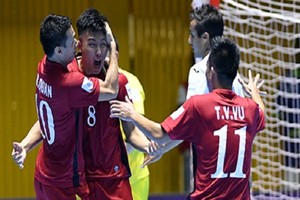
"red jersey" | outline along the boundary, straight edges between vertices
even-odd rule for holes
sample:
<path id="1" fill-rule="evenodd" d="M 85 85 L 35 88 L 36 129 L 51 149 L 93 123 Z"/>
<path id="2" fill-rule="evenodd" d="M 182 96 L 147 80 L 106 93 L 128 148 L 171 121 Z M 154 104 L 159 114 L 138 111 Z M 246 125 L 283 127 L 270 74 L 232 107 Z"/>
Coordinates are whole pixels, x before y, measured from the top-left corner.
<path id="1" fill-rule="evenodd" d="M 189 196 L 190 199 L 241 199 L 245 200 L 250 199 L 250 191 L 249 180 L 251 164 L 252 143 L 256 133 L 264 128 L 264 115 L 257 104 L 252 100 L 238 96 L 231 90 L 217 89 L 208 94 L 193 96 L 183 104 L 183 106 L 173 113 L 161 124 L 164 129 L 169 135 L 171 139 L 177 139 L 189 141 L 193 144 L 194 155 L 197 155 L 194 159 L 195 179 L 195 189 Z"/>
<path id="2" fill-rule="evenodd" d="M 84 165 L 82 149 L 82 113 L 82 107 L 92 104 L 96 104 L 99 96 L 100 88 L 98 79 L 85 77 L 79 70 L 75 58 L 69 66 L 69 69 L 57 63 L 49 61 L 46 56 L 39 62 L 36 83 L 36 102 L 41 131 L 44 140 L 37 157 L 36 164 L 35 177 L 44 184 L 59 187 L 72 187 L 85 184 L 84 169 Z"/>
<path id="3" fill-rule="evenodd" d="M 120 128 L 120 121 L 116 118 L 110 118 L 110 104 L 108 100 L 103 102 L 99 102 L 95 105 L 92 105 L 84 109 L 84 127 L 85 131 L 84 136 L 83 149 L 84 153 L 86 178 L 88 180 L 93 180 L 99 178 L 122 178 L 131 176 L 127 154 Z M 126 84 L 128 83 L 127 79 L 123 74 L 119 74 L 119 90 L 117 98 L 118 100 L 125 101 L 125 96 L 127 95 Z"/>

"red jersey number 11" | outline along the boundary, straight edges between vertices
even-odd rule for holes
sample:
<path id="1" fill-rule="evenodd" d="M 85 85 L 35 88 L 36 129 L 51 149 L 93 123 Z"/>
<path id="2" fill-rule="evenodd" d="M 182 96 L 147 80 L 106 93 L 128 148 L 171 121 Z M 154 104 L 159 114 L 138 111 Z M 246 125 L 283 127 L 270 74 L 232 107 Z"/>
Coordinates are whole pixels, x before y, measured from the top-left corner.
<path id="1" fill-rule="evenodd" d="M 218 151 L 217 168 L 215 174 L 211 174 L 211 178 L 226 178 L 228 177 L 228 173 L 224 173 L 224 165 L 226 152 L 227 138 L 227 125 L 226 125 L 221 128 L 221 129 L 214 131 L 214 135 L 219 137 L 219 146 Z M 235 135 L 239 135 L 239 146 L 237 163 L 235 171 L 230 173 L 229 172 L 229 177 L 234 178 L 245 178 L 246 176 L 243 172 L 243 166 L 245 154 L 246 138 L 246 126 L 245 126 L 240 129 L 236 130 L 235 131 Z"/>

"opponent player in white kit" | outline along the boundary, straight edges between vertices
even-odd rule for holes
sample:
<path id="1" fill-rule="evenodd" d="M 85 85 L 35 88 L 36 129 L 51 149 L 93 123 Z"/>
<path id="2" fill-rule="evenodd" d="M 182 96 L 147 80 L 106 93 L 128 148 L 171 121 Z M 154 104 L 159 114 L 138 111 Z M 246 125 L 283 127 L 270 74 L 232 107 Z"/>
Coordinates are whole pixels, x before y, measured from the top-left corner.
<path id="1" fill-rule="evenodd" d="M 196 95 L 187 100 L 183 105 L 160 124 L 152 121 L 135 112 L 133 107 L 130 102 L 111 101 L 111 116 L 131 121 L 151 139 L 161 144 L 169 142 L 171 140 L 184 140 L 192 143 L 195 150 L 195 189 L 186 199 L 212 199 L 216 198 L 229 199 L 250 199 L 250 190 L 249 181 L 251 165 L 252 144 L 255 136 L 258 132 L 264 128 L 265 118 L 264 111 L 265 107 L 259 95 L 257 84 L 259 76 L 252 80 L 251 70 L 249 73 L 249 82 L 248 86 L 252 99 L 243 98 L 239 96 L 232 91 L 232 84 L 238 70 L 239 62 L 239 51 L 236 45 L 226 38 L 217 37 L 214 41 L 208 60 L 206 73 L 207 83 L 210 93 L 202 95 Z"/>

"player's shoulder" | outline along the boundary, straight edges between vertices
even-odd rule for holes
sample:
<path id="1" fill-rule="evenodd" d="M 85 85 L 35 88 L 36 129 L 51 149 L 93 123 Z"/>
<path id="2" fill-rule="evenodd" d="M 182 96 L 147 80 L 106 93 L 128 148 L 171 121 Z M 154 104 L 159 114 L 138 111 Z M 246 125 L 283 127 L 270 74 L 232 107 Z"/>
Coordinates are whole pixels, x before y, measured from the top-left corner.
<path id="1" fill-rule="evenodd" d="M 133 74 L 125 70 L 124 70 L 120 69 L 122 70 L 118 70 L 125 75 L 127 79 L 130 86 L 130 88 L 135 88 L 139 90 L 143 90 L 143 87 L 141 83 L 137 77 L 138 76 L 136 76 Z"/>
<path id="2" fill-rule="evenodd" d="M 70 73 L 71 72 L 78 72 L 79 71 L 79 67 L 78 63 L 76 59 L 73 59 L 72 62 L 70 62 L 67 66 L 67 67 Z"/>
<path id="3" fill-rule="evenodd" d="M 126 85 L 128 83 L 128 79 L 127 78 L 123 73 L 119 72 L 118 75 L 118 79 L 119 85 Z"/>
<path id="4" fill-rule="evenodd" d="M 257 109 L 259 108 L 258 104 L 252 99 L 247 97 L 239 96 L 241 95 L 236 95 L 236 100 L 239 104 L 243 105 L 248 108 Z"/>
<path id="5" fill-rule="evenodd" d="M 206 93 L 204 94 L 197 94 L 190 97 L 187 101 L 189 101 L 189 103 L 194 104 L 194 103 L 198 104 L 198 102 L 201 102 L 201 105 L 206 105 L 204 104 L 209 103 L 214 99 L 216 98 L 214 94 L 212 93 Z M 206 103 L 202 103 L 205 102 L 206 102 Z"/>
<path id="6" fill-rule="evenodd" d="M 205 74 L 206 70 L 206 62 L 203 62 L 203 60 L 199 62 L 194 64 L 190 69 L 190 74 Z"/>
<path id="7" fill-rule="evenodd" d="M 192 100 L 198 104 L 199 104 L 199 103 L 205 107 L 208 105 L 213 104 L 218 101 L 219 101 L 220 97 L 219 93 L 218 95 L 218 90 L 214 90 L 214 91 L 206 93 L 194 95 L 190 97 Z"/>
<path id="8" fill-rule="evenodd" d="M 125 78 L 127 78 L 129 82 L 134 82 L 138 81 L 139 82 L 138 78 L 136 77 L 138 76 L 136 76 L 132 73 L 122 69 L 120 69 L 119 72 L 123 74 L 125 74 L 123 75 L 127 77 Z"/>
<path id="9" fill-rule="evenodd" d="M 135 76 L 131 73 L 123 69 L 119 68 L 119 72 L 123 74 L 127 77 L 133 77 Z"/>
<path id="10" fill-rule="evenodd" d="M 193 65 L 192 66 L 190 69 L 190 71 L 193 69 L 200 69 L 201 63 L 202 62 L 197 62 L 199 63 L 196 63 Z"/>

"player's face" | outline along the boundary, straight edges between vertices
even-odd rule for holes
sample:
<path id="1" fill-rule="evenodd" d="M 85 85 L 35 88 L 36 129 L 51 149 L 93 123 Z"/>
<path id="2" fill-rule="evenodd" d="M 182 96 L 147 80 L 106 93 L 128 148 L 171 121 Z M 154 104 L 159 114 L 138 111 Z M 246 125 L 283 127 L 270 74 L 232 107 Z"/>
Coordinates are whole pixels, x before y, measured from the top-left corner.
<path id="1" fill-rule="evenodd" d="M 207 40 L 205 37 L 207 34 L 208 33 L 204 34 L 201 35 L 203 36 L 199 37 L 195 28 L 196 24 L 196 20 L 191 20 L 190 25 L 190 32 L 188 40 L 189 45 L 190 44 L 194 54 L 195 59 L 196 58 L 203 58 L 205 55 L 206 50 L 207 52 Z"/>
<path id="2" fill-rule="evenodd" d="M 82 53 L 82 69 L 86 75 L 96 75 L 100 73 L 104 65 L 104 61 L 107 54 L 108 48 L 108 43 L 104 34 L 91 34 L 87 32 L 85 32 L 80 38 L 80 42 L 79 47 Z"/>
<path id="3" fill-rule="evenodd" d="M 67 38 L 65 46 L 61 46 L 62 55 L 64 59 L 65 63 L 65 64 L 69 64 L 74 58 L 76 53 L 77 41 L 74 37 L 75 36 L 75 32 L 72 26 L 66 31 Z"/>

